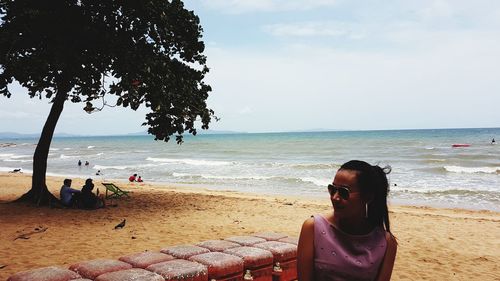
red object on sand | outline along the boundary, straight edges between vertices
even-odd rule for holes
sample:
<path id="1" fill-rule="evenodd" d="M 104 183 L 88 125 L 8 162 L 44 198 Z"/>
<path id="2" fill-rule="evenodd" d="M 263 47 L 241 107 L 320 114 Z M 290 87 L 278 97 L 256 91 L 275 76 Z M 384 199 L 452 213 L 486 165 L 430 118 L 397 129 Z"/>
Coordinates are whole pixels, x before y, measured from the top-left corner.
<path id="1" fill-rule="evenodd" d="M 211 252 L 203 254 L 196 255 L 189 258 L 190 261 L 196 262 L 204 265 L 208 267 L 208 280 L 214 279 L 220 281 L 238 280 L 242 280 L 244 266 L 244 262 L 242 258 L 228 254 L 223 253 L 219 252 Z"/>
<path id="2" fill-rule="evenodd" d="M 61 281 L 72 280 L 80 277 L 80 275 L 70 270 L 52 266 L 50 267 L 40 268 L 26 271 L 17 273 L 8 278 L 7 281 L 39 281 L 46 280 Z"/>
<path id="3" fill-rule="evenodd" d="M 289 281 L 297 279 L 297 246 L 292 244 L 282 242 L 274 241 L 270 241 L 266 242 L 253 245 L 255 247 L 270 251 L 273 255 L 274 268 L 273 269 L 273 280 L 282 281 Z"/>
<path id="4" fill-rule="evenodd" d="M 147 251 L 120 257 L 119 260 L 131 264 L 135 268 L 145 268 L 153 264 L 168 261 L 175 259 L 173 256 L 158 252 L 153 252 Z"/>
<path id="5" fill-rule="evenodd" d="M 94 281 L 130 281 L 134 280 L 149 281 L 165 281 L 165 279 L 160 275 L 156 273 L 139 268 L 130 269 L 118 271 L 106 273 L 99 276 Z"/>
<path id="6" fill-rule="evenodd" d="M 147 270 L 159 274 L 166 280 L 171 281 L 208 281 L 208 271 L 206 266 L 198 263 L 185 260 L 181 259 L 173 260 L 151 265 L 145 269 Z"/>
<path id="7" fill-rule="evenodd" d="M 226 250 L 223 252 L 229 254 L 243 258 L 244 264 L 245 276 L 252 280 L 257 281 L 273 281 L 273 254 L 266 250 L 258 248 L 252 247 L 248 247 L 244 246 Z"/>
<path id="8" fill-rule="evenodd" d="M 455 147 L 453 148 L 458 147 L 468 147 L 471 145 L 469 144 L 452 144 L 452 147 Z"/>
<path id="9" fill-rule="evenodd" d="M 79 274 L 83 277 L 90 279 L 94 279 L 98 276 L 102 274 L 117 271 L 128 269 L 132 268 L 132 265 L 121 261 L 116 260 L 104 259 L 96 259 L 94 260 L 86 261 L 74 264 L 69 267 L 69 269 Z"/>

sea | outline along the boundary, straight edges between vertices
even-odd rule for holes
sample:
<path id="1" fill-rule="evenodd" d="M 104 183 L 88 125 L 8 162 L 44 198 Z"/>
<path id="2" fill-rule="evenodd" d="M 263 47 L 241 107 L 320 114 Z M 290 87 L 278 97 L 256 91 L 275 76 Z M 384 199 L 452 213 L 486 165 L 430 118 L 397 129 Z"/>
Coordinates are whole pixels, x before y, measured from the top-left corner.
<path id="1" fill-rule="evenodd" d="M 196 136 L 186 135 L 182 145 L 176 144 L 174 139 L 169 142 L 155 141 L 152 136 L 127 136 L 57 137 L 53 139 L 48 160 L 47 175 L 125 181 L 134 173 L 140 175 L 145 182 L 154 183 L 184 185 L 205 189 L 237 191 L 262 195 L 288 195 L 309 198 L 323 198 L 328 196 L 327 189 L 340 165 L 352 159 L 358 159 L 382 166 L 390 165 L 393 171 L 389 174 L 390 188 L 389 203 L 394 204 L 500 211 L 500 145 L 491 144 L 493 138 L 500 140 L 500 128 L 392 130 L 264 133 L 202 134 Z M 32 157 L 38 139 L 0 139 L 0 171 L 10 171 L 21 168 L 25 174 L 32 171 Z M 452 147 L 453 144 L 468 144 L 468 147 Z M 90 165 L 77 166 L 79 160 Z"/>

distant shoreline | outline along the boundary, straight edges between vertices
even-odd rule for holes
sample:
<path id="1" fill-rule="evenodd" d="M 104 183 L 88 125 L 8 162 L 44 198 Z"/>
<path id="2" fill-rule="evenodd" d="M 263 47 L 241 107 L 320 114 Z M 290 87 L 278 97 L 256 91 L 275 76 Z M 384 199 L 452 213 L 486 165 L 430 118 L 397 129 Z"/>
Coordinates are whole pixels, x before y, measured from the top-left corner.
<path id="1" fill-rule="evenodd" d="M 345 132 L 381 132 L 388 131 L 386 132 L 401 131 L 421 131 L 444 130 L 456 130 L 485 129 L 500 129 L 500 127 L 472 127 L 468 128 L 465 127 L 461 128 L 414 128 L 392 129 L 318 129 L 302 130 L 280 131 L 247 132 L 243 131 L 220 131 L 216 130 L 212 131 L 208 131 L 197 129 L 198 135 L 206 135 L 219 134 L 223 135 L 228 134 L 267 134 L 300 133 Z M 148 136 L 155 137 L 145 132 L 136 132 L 134 133 L 127 133 L 104 135 L 84 135 L 64 133 L 56 133 L 53 138 L 63 138 L 108 137 L 140 136 Z M 40 133 L 24 133 L 4 132 L 0 132 L 0 140 L 9 139 L 30 139 L 39 138 Z M 184 136 L 193 136 L 188 133 L 185 133 Z"/>

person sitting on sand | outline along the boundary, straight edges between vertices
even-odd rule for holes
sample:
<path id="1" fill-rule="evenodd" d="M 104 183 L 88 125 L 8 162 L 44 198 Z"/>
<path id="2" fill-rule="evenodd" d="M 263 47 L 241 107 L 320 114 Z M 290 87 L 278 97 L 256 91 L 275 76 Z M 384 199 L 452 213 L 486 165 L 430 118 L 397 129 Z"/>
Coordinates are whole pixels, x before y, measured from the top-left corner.
<path id="1" fill-rule="evenodd" d="M 378 166 L 373 166 L 363 161 L 353 160 L 342 165 L 336 174 L 332 184 L 327 185 L 334 211 L 326 215 L 315 215 L 305 221 L 302 227 L 298 245 L 297 261 L 298 279 L 302 281 L 343 280 L 390 280 L 396 255 L 397 245 L 395 238 L 390 231 L 389 217 L 387 205 L 387 197 L 389 185 L 386 174 L 390 173 L 390 167 L 382 168 Z"/>
<path id="2" fill-rule="evenodd" d="M 129 177 L 129 182 L 133 182 L 136 181 L 137 174 L 134 174 Z"/>
<path id="3" fill-rule="evenodd" d="M 84 208 L 85 209 L 92 209 L 101 208 L 105 206 L 105 203 L 103 198 L 96 195 L 92 192 L 94 185 L 91 178 L 88 178 L 85 183 L 86 184 L 82 187 L 81 194 L 81 203 L 80 207 Z"/>
<path id="4" fill-rule="evenodd" d="M 60 200 L 62 204 L 68 207 L 71 207 L 75 205 L 77 200 L 77 195 L 81 193 L 81 191 L 79 190 L 73 189 L 71 188 L 72 180 L 70 179 L 66 179 L 62 182 L 64 183 L 60 190 Z"/>
<path id="5" fill-rule="evenodd" d="M 143 180 L 141 176 L 138 176 L 137 181 L 138 182 L 143 182 Z"/>

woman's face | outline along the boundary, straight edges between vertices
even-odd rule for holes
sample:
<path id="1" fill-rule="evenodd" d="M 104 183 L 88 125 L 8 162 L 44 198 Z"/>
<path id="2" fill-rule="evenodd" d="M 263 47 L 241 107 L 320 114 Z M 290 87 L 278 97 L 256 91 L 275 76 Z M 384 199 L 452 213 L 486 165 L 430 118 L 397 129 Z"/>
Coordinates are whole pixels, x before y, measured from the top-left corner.
<path id="1" fill-rule="evenodd" d="M 357 185 L 357 171 L 347 170 L 340 169 L 336 174 L 333 183 L 334 187 L 346 187 L 349 191 L 349 198 L 345 199 L 340 196 L 340 191 L 330 195 L 330 197 L 334 210 L 334 215 L 339 218 L 360 217 L 365 217 L 365 205 L 362 199 L 360 191 Z"/>

